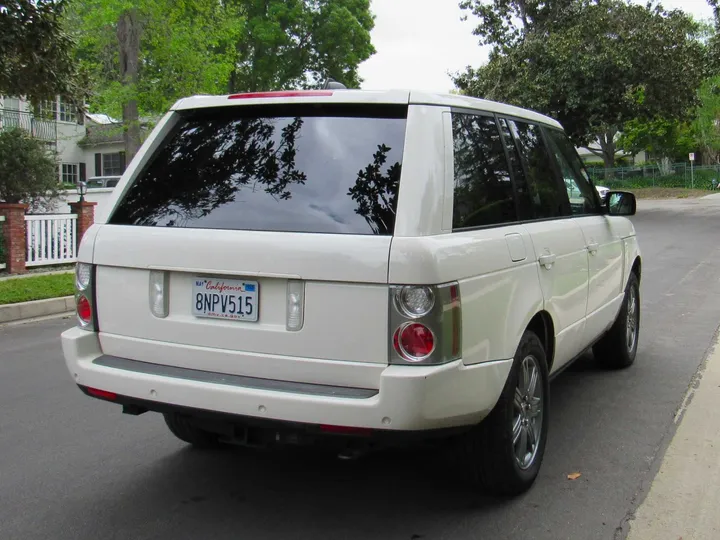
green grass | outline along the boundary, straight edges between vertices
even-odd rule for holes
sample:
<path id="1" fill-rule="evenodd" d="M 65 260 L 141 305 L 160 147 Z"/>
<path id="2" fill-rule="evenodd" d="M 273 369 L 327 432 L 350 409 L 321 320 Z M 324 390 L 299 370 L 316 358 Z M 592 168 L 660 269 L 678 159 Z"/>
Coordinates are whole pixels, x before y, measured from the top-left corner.
<path id="1" fill-rule="evenodd" d="M 66 274 L 40 275 L 38 276 L 8 279 L 0 281 L 0 305 L 10 304 L 29 301 L 68 296 L 74 295 L 74 273 L 68 273 Z"/>
<path id="2" fill-rule="evenodd" d="M 623 178 L 617 173 L 614 178 L 610 179 L 606 178 L 602 175 L 597 175 L 593 177 L 594 185 L 601 185 L 611 189 L 628 190 L 643 188 L 684 188 L 688 189 L 692 187 L 697 190 L 712 190 L 712 179 L 720 180 L 720 174 L 713 170 L 701 170 L 694 173 L 694 183 L 691 179 L 689 171 L 685 174 L 673 174 L 665 176 L 651 176 L 631 175 Z"/>
<path id="3" fill-rule="evenodd" d="M 636 198 L 641 199 L 676 199 L 695 198 L 718 192 L 703 190 L 695 190 L 683 188 L 672 188 L 648 187 L 646 188 L 629 188 L 626 190 L 635 194 Z"/>

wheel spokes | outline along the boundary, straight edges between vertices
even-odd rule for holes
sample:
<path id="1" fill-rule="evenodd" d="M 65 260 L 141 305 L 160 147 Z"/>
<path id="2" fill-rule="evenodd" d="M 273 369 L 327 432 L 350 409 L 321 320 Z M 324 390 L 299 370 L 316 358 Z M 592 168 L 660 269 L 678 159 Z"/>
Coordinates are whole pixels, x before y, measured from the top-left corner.
<path id="1" fill-rule="evenodd" d="M 530 404 L 530 409 L 529 414 L 532 419 L 536 418 L 542 411 L 540 405 L 542 400 L 538 397 L 532 397 Z"/>
<path id="2" fill-rule="evenodd" d="M 523 360 L 522 365 L 522 382 L 521 393 L 526 396 L 530 381 L 530 369 L 529 365 L 530 358 L 528 357 Z"/>
<path id="3" fill-rule="evenodd" d="M 523 426 L 522 425 L 522 416 L 518 416 L 513 426 L 512 439 L 513 445 L 517 445 L 518 441 L 520 437 Z"/>
<path id="4" fill-rule="evenodd" d="M 630 288 L 628 295 L 628 302 L 626 318 L 626 344 L 630 352 L 634 348 L 637 332 L 637 307 L 638 309 L 637 300 L 637 296 L 634 288 Z"/>
<path id="5" fill-rule="evenodd" d="M 519 451 L 517 455 L 521 460 L 521 465 L 526 466 L 527 457 L 528 449 L 528 431 L 526 426 L 522 426 L 520 432 Z"/>
<path id="6" fill-rule="evenodd" d="M 529 381 L 527 389 L 527 398 L 534 398 L 539 374 L 538 368 L 534 364 L 531 369 L 530 381 Z"/>
<path id="7" fill-rule="evenodd" d="M 517 464 L 523 470 L 529 468 L 535 460 L 542 434 L 542 426 L 543 386 L 540 381 L 541 373 L 537 359 L 533 355 L 529 355 L 524 358 L 519 367 L 516 386 L 513 398 L 512 439 L 513 450 Z"/>

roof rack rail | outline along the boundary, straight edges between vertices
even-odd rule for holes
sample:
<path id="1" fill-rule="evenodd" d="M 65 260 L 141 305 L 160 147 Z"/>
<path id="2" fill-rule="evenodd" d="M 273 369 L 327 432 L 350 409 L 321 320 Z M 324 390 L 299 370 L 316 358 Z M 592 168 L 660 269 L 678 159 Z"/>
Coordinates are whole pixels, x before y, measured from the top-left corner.
<path id="1" fill-rule="evenodd" d="M 325 89 L 331 89 L 335 90 L 346 89 L 348 88 L 343 84 L 330 78 L 328 78 L 325 82 L 322 88 Z"/>

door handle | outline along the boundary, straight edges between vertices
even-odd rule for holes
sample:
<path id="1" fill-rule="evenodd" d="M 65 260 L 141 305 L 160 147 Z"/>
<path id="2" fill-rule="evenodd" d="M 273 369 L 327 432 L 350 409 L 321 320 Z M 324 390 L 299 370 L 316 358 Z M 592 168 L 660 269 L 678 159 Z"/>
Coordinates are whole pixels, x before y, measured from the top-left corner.
<path id="1" fill-rule="evenodd" d="M 551 253 L 547 253 L 540 256 L 538 259 L 539 264 L 543 266 L 548 270 L 551 269 L 556 260 L 556 255 Z"/>
<path id="2" fill-rule="evenodd" d="M 589 253 L 593 255 L 597 253 L 599 246 L 600 245 L 596 242 L 592 242 L 587 245 L 587 249 Z"/>

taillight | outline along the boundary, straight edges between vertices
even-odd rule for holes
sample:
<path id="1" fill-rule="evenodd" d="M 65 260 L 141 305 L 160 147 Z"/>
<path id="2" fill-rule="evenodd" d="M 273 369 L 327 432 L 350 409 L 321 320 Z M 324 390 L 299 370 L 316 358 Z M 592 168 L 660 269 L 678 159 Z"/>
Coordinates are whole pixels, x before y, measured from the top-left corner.
<path id="1" fill-rule="evenodd" d="M 419 362 L 430 356 L 435 348 L 435 337 L 432 331 L 426 326 L 420 323 L 406 323 L 396 330 L 393 342 L 396 352 L 405 359 L 410 362 Z"/>
<path id="2" fill-rule="evenodd" d="M 76 292 L 75 296 L 76 302 L 76 314 L 79 327 L 89 331 L 96 331 L 94 312 L 94 285 L 93 281 L 94 273 L 94 267 L 86 263 L 77 263 L 75 275 L 75 284 Z"/>
<path id="3" fill-rule="evenodd" d="M 80 291 L 84 291 L 89 287 L 92 273 L 92 265 L 87 264 L 83 263 L 78 263 L 76 266 L 76 288 Z"/>
<path id="4" fill-rule="evenodd" d="M 85 327 L 92 323 L 92 309 L 91 305 L 89 301 L 85 296 L 81 294 L 78 298 L 77 303 L 77 314 L 80 324 Z"/>
<path id="5" fill-rule="evenodd" d="M 456 282 L 438 286 L 391 286 L 390 291 L 390 363 L 403 364 L 442 364 L 461 358 L 461 312 L 459 286 Z"/>
<path id="6" fill-rule="evenodd" d="M 427 315 L 432 309 L 434 305 L 434 293 L 431 287 L 424 286 L 406 286 L 399 289 L 395 296 L 396 300 L 396 304 L 401 313 L 413 319 Z"/>
<path id="7" fill-rule="evenodd" d="M 326 425 L 320 425 L 320 430 L 327 433 L 339 434 L 348 435 L 370 435 L 372 432 L 372 430 L 368 428 L 354 427 L 348 426 Z"/>
<path id="8" fill-rule="evenodd" d="M 99 389 L 88 387 L 87 390 L 91 396 L 103 399 L 111 400 L 113 401 L 117 399 L 117 393 L 107 391 Z"/>

